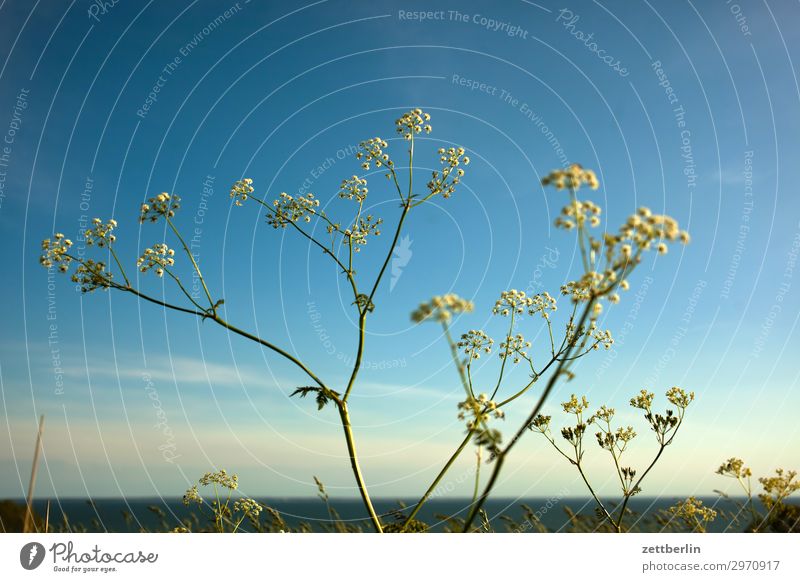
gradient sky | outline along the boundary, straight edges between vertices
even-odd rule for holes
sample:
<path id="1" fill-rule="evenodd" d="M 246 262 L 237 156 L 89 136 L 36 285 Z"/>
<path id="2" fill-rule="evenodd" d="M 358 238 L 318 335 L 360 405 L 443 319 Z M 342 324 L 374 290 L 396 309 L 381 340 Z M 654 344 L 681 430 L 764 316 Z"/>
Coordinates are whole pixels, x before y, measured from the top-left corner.
<path id="1" fill-rule="evenodd" d="M 38 415 L 46 415 L 45 451 L 37 496 L 180 496 L 189 482 L 215 466 L 238 472 L 247 494 L 313 496 L 315 474 L 338 496 L 356 495 L 336 414 L 287 395 L 308 380 L 289 364 L 226 330 L 113 292 L 81 296 L 64 276 L 48 289 L 48 273 L 37 264 L 40 240 L 57 230 L 77 239 L 82 216 L 118 219 L 118 251 L 131 265 L 143 248 L 164 239 L 163 224 L 139 226 L 137 208 L 146 197 L 165 190 L 183 196 L 178 222 L 189 236 L 198 227 L 200 263 L 216 298 L 224 298 L 227 318 L 302 356 L 334 388 L 346 380 L 355 345 L 354 311 L 343 282 L 326 258 L 288 231 L 274 231 L 252 207 L 232 208 L 227 190 L 238 177 L 250 176 L 262 197 L 308 188 L 334 211 L 339 181 L 358 171 L 352 146 L 377 134 L 391 139 L 389 150 L 398 161 L 407 145 L 395 139 L 393 119 L 417 105 L 431 113 L 434 132 L 418 143 L 419 180 L 435 165 L 439 145 L 462 144 L 474 160 L 458 193 L 412 213 L 406 232 L 411 259 L 377 293 L 363 372 L 350 404 L 365 475 L 374 496 L 418 496 L 462 437 L 464 428 L 456 416 L 461 389 L 436 325 L 411 326 L 409 314 L 421 300 L 450 291 L 475 300 L 476 312 L 455 322 L 455 331 L 484 327 L 497 338 L 502 332 L 489 310 L 502 289 L 556 290 L 578 267 L 574 237 L 551 227 L 565 196 L 539 186 L 540 177 L 566 160 L 596 169 L 603 187 L 593 195 L 613 229 L 641 204 L 674 216 L 692 233 L 692 243 L 641 265 L 627 294 L 601 321 L 619 338 L 613 351 L 582 359 L 573 383 L 562 385 L 548 407 L 560 423 L 556 403 L 574 391 L 616 408 L 640 433 L 630 459 L 640 467 L 655 450 L 655 441 L 626 403 L 643 386 L 659 394 L 677 384 L 698 394 L 681 434 L 644 485 L 646 494 L 705 495 L 731 484 L 712 472 L 728 456 L 742 456 L 759 476 L 779 466 L 799 468 L 798 321 L 800 314 L 800 203 L 796 192 L 800 101 L 795 65 L 800 56 L 799 7 L 791 3 L 591 2 L 302 2 L 121 2 L 103 12 L 88 2 L 0 2 L 0 133 L 9 138 L 0 209 L 6 282 L 0 288 L 1 497 L 22 497 L 27 485 Z M 514 451 L 496 491 L 503 496 L 586 495 L 571 467 L 532 433 Z M 369 205 L 392 229 L 399 206 L 381 172 L 371 172 Z M 358 257 L 358 275 L 372 280 L 391 240 L 382 235 Z M 609 459 L 590 441 L 589 471 L 603 492 L 615 491 Z M 472 453 L 445 479 L 454 496 L 471 494 Z M 149 272 L 136 283 L 155 295 L 179 296 Z M 498 427 L 509 435 L 526 414 L 534 393 Z M 405 17 L 418 9 L 442 11 L 440 18 L 420 22 Z M 488 379 L 499 363 L 496 357 L 484 360 L 478 377 Z M 591 43 L 621 64 L 615 70 L 593 52 Z M 521 330 L 547 348 L 534 321 Z M 142 110 L 161 75 L 157 100 Z"/>

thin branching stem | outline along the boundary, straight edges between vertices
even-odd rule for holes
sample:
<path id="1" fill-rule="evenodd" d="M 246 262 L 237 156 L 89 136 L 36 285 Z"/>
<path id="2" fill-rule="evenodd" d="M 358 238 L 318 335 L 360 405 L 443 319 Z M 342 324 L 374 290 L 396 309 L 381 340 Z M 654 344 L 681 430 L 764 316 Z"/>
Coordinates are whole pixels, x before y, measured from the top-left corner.
<path id="1" fill-rule="evenodd" d="M 501 450 L 495 458 L 495 466 L 485 487 L 478 501 L 472 508 L 465 522 L 463 531 L 468 532 L 473 521 L 493 490 L 506 458 L 511 450 L 521 438 L 539 412 L 558 381 L 566 363 L 560 360 L 543 392 L 534 408 L 506 447 Z M 597 298 L 593 297 L 587 303 L 575 330 L 581 330 Z M 573 348 L 573 344 L 569 344 L 566 352 L 567 356 Z"/>
<path id="2" fill-rule="evenodd" d="M 411 523 L 427 500 L 435 490 L 441 480 L 470 441 L 475 433 L 475 429 L 470 429 L 454 453 L 450 457 L 421 498 L 417 503 L 412 511 L 406 519 L 403 526 L 403 530 Z"/>
<path id="3" fill-rule="evenodd" d="M 206 295 L 212 312 L 216 314 L 216 308 L 199 266 L 196 261 L 193 254 L 177 228 L 169 217 L 165 216 L 165 220 L 179 240 L 192 264 L 194 269 L 196 272 Z"/>
<path id="4" fill-rule="evenodd" d="M 346 402 L 342 400 L 336 402 L 345 436 L 350 462 L 362 500 L 368 512 L 369 516 L 374 528 L 377 533 L 382 533 L 383 531 L 381 522 L 373 506 L 364 480 L 361 471 L 355 446 L 355 441 L 352 430 L 352 427 Z"/>

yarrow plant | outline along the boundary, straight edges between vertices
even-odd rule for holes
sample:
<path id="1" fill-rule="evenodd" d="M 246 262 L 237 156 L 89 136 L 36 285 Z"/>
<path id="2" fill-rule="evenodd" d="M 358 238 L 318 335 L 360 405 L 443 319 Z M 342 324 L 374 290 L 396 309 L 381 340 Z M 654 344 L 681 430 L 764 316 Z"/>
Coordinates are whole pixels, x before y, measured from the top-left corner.
<path id="1" fill-rule="evenodd" d="M 376 295 L 409 216 L 420 206 L 438 197 L 448 199 L 457 191 L 471 160 L 464 146 L 433 147 L 441 167 L 431 172 L 424 189 L 415 185 L 415 150 L 419 136 L 432 134 L 431 116 L 419 108 L 405 112 L 394 123 L 401 142 L 407 145 L 401 170 L 392 158 L 390 141 L 378 136 L 360 142 L 356 156 L 363 171 L 379 170 L 399 204 L 397 215 L 389 222 L 364 210 L 369 197 L 386 189 L 370 187 L 366 177 L 357 173 L 345 178 L 333 198 L 339 205 L 323 204 L 315 194 L 258 194 L 254 180 L 245 176 L 234 181 L 230 191 L 231 205 L 259 211 L 268 226 L 294 234 L 336 266 L 353 296 L 351 306 L 357 321 L 355 357 L 347 379 L 336 385 L 326 382 L 296 353 L 229 321 L 223 299 L 215 294 L 180 231 L 178 219 L 182 199 L 173 193 L 162 192 L 140 204 L 139 223 L 163 223 L 169 239 L 156 239 L 139 254 L 135 267 L 143 276 L 150 271 L 175 283 L 174 289 L 157 294 L 137 287 L 146 277 L 130 280 L 117 253 L 117 221 L 95 219 L 85 238 L 102 256 L 90 259 L 71 250 L 72 242 L 60 233 L 42 242 L 42 265 L 71 275 L 85 294 L 99 289 L 124 292 L 159 306 L 206 320 L 258 344 L 293 364 L 308 380 L 308 385 L 297 387 L 292 396 L 312 396 L 319 409 L 333 405 L 338 413 L 352 472 L 365 509 L 376 532 L 382 532 L 384 525 L 375 511 L 359 462 L 349 403 L 363 362 L 368 322 L 387 306 L 376 304 Z M 487 330 L 477 329 L 455 332 L 450 328 L 476 309 L 472 301 L 454 294 L 439 295 L 421 304 L 410 316 L 415 323 L 434 322 L 441 328 L 465 395 L 456 412 L 465 424 L 465 436 L 418 502 L 391 525 L 391 531 L 418 531 L 422 525 L 415 517 L 448 470 L 471 442 L 477 449 L 477 467 L 472 507 L 462 529 L 472 531 L 472 523 L 480 517 L 480 530 L 488 530 L 488 518 L 483 508 L 512 449 L 533 423 L 559 380 L 572 378 L 574 362 L 596 350 L 609 348 L 613 341 L 611 331 L 599 328 L 598 319 L 605 303 L 619 303 L 621 291 L 629 289 L 628 279 L 647 251 L 666 252 L 669 243 L 690 241 L 674 219 L 640 207 L 615 233 L 601 230 L 601 210 L 595 203 L 578 197 L 582 187 L 599 188 L 595 173 L 576 164 L 543 177 L 541 184 L 568 192 L 568 199 L 555 226 L 576 233 L 583 270 L 561 287 L 560 296 L 569 307 L 560 311 L 557 298 L 546 292 L 533 295 L 514 289 L 503 291 L 490 310 L 506 330 L 496 341 Z M 500 425 L 511 404 L 527 407 L 527 418 L 507 441 L 501 434 Z M 486 356 L 497 366 L 497 377 L 488 383 L 474 374 L 474 361 Z M 359 254 L 369 247 L 382 253 L 376 272 L 356 268 Z M 481 450 L 493 469 L 480 493 Z M 204 297 L 189 293 L 183 282 L 187 276 L 199 282 Z M 535 384 L 546 379 L 533 403 L 523 404 Z M 523 371 L 528 380 L 514 386 L 512 368 Z M 387 247 L 376 244 L 386 227 L 392 234 Z M 545 343 L 539 346 L 536 325 L 547 330 Z M 254 504 L 233 506 L 253 514 Z M 196 502 L 200 492 L 190 490 L 189 502 Z M 208 483 L 228 488 L 219 481 Z"/>
<path id="2" fill-rule="evenodd" d="M 750 520 L 745 530 L 752 532 L 757 532 L 771 529 L 775 531 L 794 532 L 800 531 L 800 507 L 786 503 L 787 498 L 800 490 L 800 480 L 796 471 L 777 468 L 773 476 L 757 478 L 763 490 L 757 497 L 767 514 L 763 515 L 756 506 L 751 479 L 753 472 L 741 458 L 732 457 L 721 464 L 715 474 L 735 480 L 746 497 L 744 503 L 722 491 L 717 491 L 718 494 L 734 503 L 738 509 L 736 516 L 743 514 L 749 515 Z"/>
<path id="3" fill-rule="evenodd" d="M 716 519 L 717 513 L 714 509 L 704 506 L 703 501 L 694 497 L 690 497 L 685 500 L 679 502 L 666 510 L 672 519 L 676 519 L 682 522 L 689 531 L 701 533 L 706 533 L 708 524 Z"/>
<path id="4" fill-rule="evenodd" d="M 589 410 L 589 403 L 585 395 L 579 399 L 573 394 L 569 400 L 561 404 L 563 411 L 574 417 L 575 425 L 563 427 L 559 432 L 568 446 L 559 446 L 551 430 L 552 417 L 540 414 L 535 417 L 529 427 L 533 431 L 543 435 L 561 456 L 575 466 L 596 504 L 601 521 L 607 521 L 616 532 L 624 532 L 624 521 L 629 500 L 640 492 L 643 481 L 661 457 L 664 449 L 672 443 L 682 423 L 687 408 L 694 398 L 694 394 L 674 386 L 667 391 L 666 396 L 675 409 L 667 409 L 664 414 L 652 412 L 654 394 L 644 389 L 630 400 L 631 406 L 644 412 L 644 416 L 659 446 L 653 459 L 637 479 L 637 469 L 623 464 L 623 455 L 637 434 L 632 426 L 616 427 L 611 424 L 617 411 L 604 405 L 591 415 L 584 414 Z M 594 429 L 597 445 L 610 454 L 619 483 L 622 497 L 618 514 L 602 501 L 586 474 L 583 463 L 585 451 L 584 435 Z"/>
<path id="5" fill-rule="evenodd" d="M 561 334 L 556 338 L 553 321 L 557 307 L 557 300 L 547 293 L 531 296 L 514 289 L 502 292 L 491 313 L 509 319 L 509 327 L 500 343 L 498 379 L 489 383 L 492 391 L 485 402 L 476 399 L 471 370 L 472 360 L 494 344 L 483 330 L 471 330 L 462 336 L 461 342 L 454 343 L 449 327 L 449 316 L 436 318 L 444 328 L 467 399 L 459 405 L 460 411 L 469 410 L 466 435 L 425 493 L 409 514 L 408 523 L 412 521 L 446 473 L 471 440 L 489 450 L 493 469 L 480 495 L 476 492 L 462 531 L 472 531 L 472 525 L 492 491 L 506 459 L 526 431 L 542 421 L 541 409 L 559 380 L 574 378 L 572 367 L 575 361 L 598 349 L 609 349 L 613 342 L 611 332 L 600 328 L 597 322 L 605 303 L 616 304 L 621 300 L 620 293 L 629 289 L 628 279 L 647 251 L 666 252 L 668 243 L 689 243 L 689 234 L 680 229 L 676 220 L 668 216 L 655 214 L 648 208 L 638 208 L 615 233 L 608 231 L 596 236 L 592 230 L 601 226 L 601 208 L 590 200 L 582 200 L 578 194 L 583 187 L 600 188 L 595 172 L 574 164 L 566 169 L 553 171 L 542 179 L 542 186 L 552 186 L 568 193 L 568 200 L 555 222 L 556 227 L 576 233 L 583 269 L 578 277 L 563 284 L 559 292 L 571 305 Z M 488 428 L 489 411 L 502 411 L 529 391 L 547 373 L 548 380 L 525 420 L 504 446 L 500 430 Z M 539 315 L 541 323 L 546 327 L 549 344 L 538 349 L 545 355 L 534 355 L 536 347 L 521 334 L 517 327 L 533 315 Z M 527 365 L 530 380 L 517 386 L 504 398 L 497 399 L 507 377 L 507 367 L 520 364 Z M 661 450 L 671 442 L 668 430 L 676 430 L 672 415 L 666 421 L 669 427 L 661 426 L 666 417 L 648 412 L 650 423 L 657 423 Z M 635 491 L 644 474 L 635 482 L 633 469 L 619 470 L 628 493 L 621 509 L 624 516 L 627 500 Z M 561 435 L 581 448 L 585 423 L 580 421 Z M 423 304 L 412 315 L 412 320 L 418 322 L 432 319 L 437 313 L 430 304 Z M 667 397 L 685 406 L 684 393 L 671 392 Z M 583 401 L 569 402 L 570 410 L 582 412 Z M 466 349 L 466 360 L 461 359 L 459 348 Z M 617 436 L 630 439 L 632 433 L 624 432 Z M 612 522 L 620 526 L 621 519 Z"/>
<path id="6" fill-rule="evenodd" d="M 264 507 L 255 500 L 245 497 L 233 497 L 238 490 L 239 484 L 237 475 L 228 473 L 224 468 L 218 471 L 207 473 L 200 478 L 197 483 L 188 489 L 183 497 L 184 506 L 197 508 L 208 520 L 213 526 L 214 530 L 219 533 L 236 533 L 240 528 L 243 522 L 247 519 L 257 530 L 259 526 L 259 517 Z M 210 502 L 203 498 L 200 493 L 199 487 L 209 488 L 213 489 L 213 497 Z M 173 529 L 174 533 L 187 533 L 191 530 L 185 525 Z"/>

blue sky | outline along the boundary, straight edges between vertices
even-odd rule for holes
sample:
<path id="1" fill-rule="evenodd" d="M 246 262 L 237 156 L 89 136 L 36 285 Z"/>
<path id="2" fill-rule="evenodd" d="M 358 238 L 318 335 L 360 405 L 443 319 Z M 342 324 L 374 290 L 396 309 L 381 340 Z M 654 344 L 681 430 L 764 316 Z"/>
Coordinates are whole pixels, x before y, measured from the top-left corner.
<path id="1" fill-rule="evenodd" d="M 436 147 L 463 144 L 473 161 L 458 193 L 413 212 L 406 230 L 410 260 L 377 294 L 363 373 L 350 404 L 366 477 L 375 497 L 414 496 L 422 491 L 464 434 L 456 409 L 462 390 L 436 326 L 411 326 L 408 313 L 429 296 L 453 291 L 476 302 L 476 312 L 455 322 L 455 331 L 484 327 L 497 338 L 502 331 L 489 312 L 500 291 L 511 288 L 554 292 L 578 267 L 574 237 L 551 228 L 564 196 L 540 187 L 539 178 L 566 160 L 596 169 L 603 185 L 593 196 L 613 229 L 641 204 L 674 216 L 692 233 L 692 244 L 645 262 L 631 280 L 631 291 L 601 320 L 619 339 L 613 351 L 581 360 L 574 382 L 560 387 L 549 408 L 574 391 L 624 411 L 628 397 L 645 386 L 659 394 L 676 384 L 698 393 L 684 429 L 644 487 L 649 494 L 705 494 L 729 484 L 712 474 L 722 459 L 742 455 L 760 476 L 778 466 L 798 467 L 798 348 L 800 211 L 796 190 L 800 95 L 794 64 L 800 57 L 796 7 L 784 3 L 594 2 L 297 2 L 122 2 L 101 12 L 93 3 L 0 3 L 0 133 L 8 138 L 0 210 L 7 281 L 0 289 L 1 496 L 21 497 L 27 482 L 38 414 L 46 415 L 45 456 L 36 492 L 42 496 L 180 495 L 189 481 L 215 466 L 238 472 L 248 494 L 312 496 L 316 474 L 339 496 L 355 495 L 336 413 L 287 396 L 307 380 L 289 364 L 221 328 L 111 292 L 81 297 L 63 276 L 48 288 L 48 273 L 37 265 L 40 240 L 58 230 L 75 239 L 83 216 L 118 219 L 118 251 L 132 265 L 143 248 L 165 239 L 163 225 L 138 225 L 137 208 L 144 199 L 164 190 L 184 198 L 177 222 L 190 237 L 197 227 L 199 261 L 216 298 L 224 298 L 228 319 L 298 353 L 334 387 L 346 381 L 355 346 L 354 312 L 344 282 L 326 258 L 288 231 L 273 231 L 252 207 L 232 208 L 227 189 L 239 177 L 249 176 L 262 197 L 308 189 L 335 210 L 339 181 L 359 171 L 352 146 L 380 134 L 397 161 L 407 146 L 394 135 L 394 118 L 417 105 L 432 114 L 433 133 L 417 143 L 418 180 L 437 165 Z M 585 495 L 569 466 L 532 433 L 514 452 L 497 495 Z M 371 209 L 386 220 L 385 232 L 358 256 L 358 275 L 371 280 L 387 252 L 399 205 L 380 172 L 369 172 Z M 621 417 L 641 432 L 632 460 L 641 465 L 656 448 L 642 421 L 626 411 Z M 592 446 L 589 467 L 602 491 L 614 491 L 607 459 Z M 471 455 L 449 477 L 454 496 L 470 494 Z M 155 295 L 178 296 L 149 272 L 136 283 Z M 498 427 L 510 434 L 526 413 L 528 399 Z M 489 379 L 499 361 L 489 358 L 478 373 Z M 423 10 L 435 12 L 422 22 L 409 14 Z M 544 340 L 532 321 L 525 334 Z"/>

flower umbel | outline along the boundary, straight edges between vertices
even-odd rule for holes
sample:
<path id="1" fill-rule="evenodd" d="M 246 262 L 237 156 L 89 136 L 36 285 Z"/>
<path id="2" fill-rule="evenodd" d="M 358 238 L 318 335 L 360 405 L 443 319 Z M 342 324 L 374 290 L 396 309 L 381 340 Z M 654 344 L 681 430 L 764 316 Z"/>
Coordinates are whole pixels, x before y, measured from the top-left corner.
<path id="1" fill-rule="evenodd" d="M 530 315 L 538 313 L 545 319 L 549 318 L 550 313 L 554 312 L 557 308 L 555 299 L 547 292 L 529 297 L 524 291 L 519 291 L 515 289 L 502 292 L 493 309 L 493 313 L 503 316 L 507 316 L 512 313 L 517 314 L 522 314 L 526 312 Z"/>
<path id="2" fill-rule="evenodd" d="M 145 221 L 156 222 L 161 217 L 170 218 L 174 217 L 176 210 L 180 208 L 180 197 L 176 195 L 163 192 L 149 199 L 148 202 L 141 205 L 139 222 L 144 223 Z"/>
<path id="3" fill-rule="evenodd" d="M 93 228 L 85 230 L 85 239 L 88 246 L 96 245 L 101 248 L 114 243 L 117 237 L 112 232 L 117 226 L 116 220 L 111 219 L 104 224 L 100 218 L 93 218 Z"/>
<path id="4" fill-rule="evenodd" d="M 404 114 L 396 120 L 396 129 L 398 134 L 402 135 L 405 139 L 410 140 L 413 135 L 423 132 L 430 133 L 432 129 L 430 124 L 426 123 L 430 121 L 430 115 L 424 112 L 420 109 L 416 108 Z"/>
<path id="5" fill-rule="evenodd" d="M 211 484 L 215 484 L 227 489 L 232 490 L 238 489 L 238 476 L 235 474 L 228 474 L 224 468 L 217 472 L 208 472 L 200 478 L 199 483 L 204 486 Z"/>
<path id="6" fill-rule="evenodd" d="M 470 330 L 462 335 L 456 346 L 463 349 L 469 359 L 480 359 L 481 353 L 490 354 L 495 341 L 481 330 Z"/>
<path id="7" fill-rule="evenodd" d="M 363 141 L 359 144 L 360 151 L 356 154 L 356 158 L 361 161 L 361 167 L 365 170 L 369 170 L 373 164 L 378 167 L 386 166 L 391 169 L 394 165 L 389 156 L 383 151 L 388 147 L 388 143 L 380 137 L 376 137 Z"/>
<path id="8" fill-rule="evenodd" d="M 52 239 L 44 239 L 42 242 L 42 249 L 44 253 L 40 258 L 40 264 L 44 267 L 49 269 L 50 267 L 57 266 L 59 271 L 63 272 L 67 272 L 72 259 L 68 254 L 73 243 L 70 239 L 66 239 L 62 233 L 56 233 Z"/>
<path id="9" fill-rule="evenodd" d="M 230 196 L 234 201 L 234 205 L 238 206 L 242 206 L 249 196 L 254 190 L 253 185 L 252 187 L 253 180 L 249 178 L 244 178 L 235 182 L 232 187 L 230 192 Z"/>
<path id="10" fill-rule="evenodd" d="M 692 496 L 683 501 L 679 502 L 667 510 L 672 516 L 684 522 L 690 531 L 705 532 L 708 524 L 716 518 L 717 514 L 715 510 L 704 506 L 702 501 Z"/>
<path id="11" fill-rule="evenodd" d="M 312 215 L 316 214 L 316 209 L 320 203 L 312 193 L 294 197 L 284 192 L 280 194 L 280 197 L 273 202 L 273 211 L 267 215 L 267 223 L 275 228 L 284 228 L 291 222 L 296 222 L 302 220 L 310 223 Z"/>
<path id="12" fill-rule="evenodd" d="M 445 198 L 449 198 L 453 193 L 460 182 L 465 173 L 463 166 L 470 164 L 470 158 L 465 154 L 465 150 L 462 146 L 457 148 L 451 147 L 449 148 L 440 148 L 438 151 L 443 168 L 441 171 L 432 171 L 432 178 L 427 185 L 430 192 L 429 198 L 440 193 Z"/>
<path id="13" fill-rule="evenodd" d="M 79 265 L 71 278 L 72 282 L 76 283 L 80 286 L 81 292 L 86 293 L 99 289 L 109 290 L 112 282 L 113 274 L 107 270 L 107 265 L 103 262 L 88 259 Z"/>
<path id="14" fill-rule="evenodd" d="M 455 313 L 472 312 L 474 308 L 473 302 L 462 298 L 455 294 L 450 293 L 442 296 L 435 296 L 429 301 L 421 304 L 411 315 L 412 321 L 418 323 L 431 319 L 441 322 L 449 322 Z"/>
<path id="15" fill-rule="evenodd" d="M 597 189 L 599 186 L 599 182 L 595 174 L 592 170 L 584 170 L 580 164 L 573 164 L 565 170 L 559 169 L 553 171 L 540 180 L 543 186 L 553 185 L 560 190 L 566 189 L 577 190 L 583 185 L 587 185 L 592 189 Z"/>
<path id="16" fill-rule="evenodd" d="M 752 476 L 752 472 L 750 468 L 746 467 L 743 460 L 739 458 L 730 458 L 717 469 L 716 473 L 720 475 L 732 477 L 738 479 L 748 478 Z"/>
<path id="17" fill-rule="evenodd" d="M 154 245 L 150 248 L 146 248 L 137 261 L 137 266 L 142 273 L 146 272 L 151 269 L 154 269 L 157 276 L 162 277 L 165 269 L 174 265 L 174 259 L 175 251 L 162 242 Z"/>
<path id="18" fill-rule="evenodd" d="M 368 193 L 367 180 L 354 175 L 353 176 L 342 181 L 340 186 L 340 190 L 338 194 L 340 198 L 350 200 L 354 199 L 360 203 L 366 199 Z"/>

